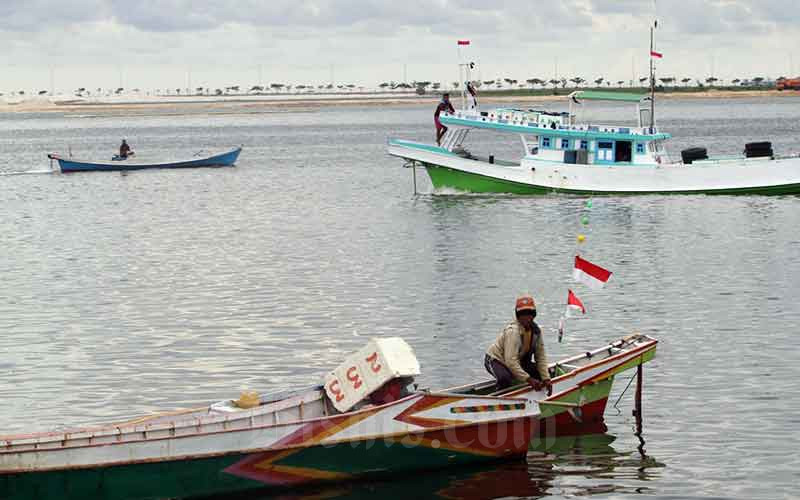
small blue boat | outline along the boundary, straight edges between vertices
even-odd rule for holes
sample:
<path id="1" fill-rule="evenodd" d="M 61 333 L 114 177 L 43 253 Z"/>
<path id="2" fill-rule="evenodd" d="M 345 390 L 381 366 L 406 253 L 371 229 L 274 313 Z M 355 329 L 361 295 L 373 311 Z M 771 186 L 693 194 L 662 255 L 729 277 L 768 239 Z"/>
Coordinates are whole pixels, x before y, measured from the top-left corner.
<path id="1" fill-rule="evenodd" d="M 83 161 L 75 159 L 62 157 L 56 154 L 48 154 L 48 158 L 58 162 L 61 172 L 98 171 L 120 171 L 159 168 L 183 168 L 225 166 L 233 166 L 237 160 L 242 148 L 240 147 L 229 151 L 218 154 L 184 160 L 163 162 L 151 162 L 139 160 L 132 156 L 122 160 L 114 160 L 102 162 L 90 161 Z"/>

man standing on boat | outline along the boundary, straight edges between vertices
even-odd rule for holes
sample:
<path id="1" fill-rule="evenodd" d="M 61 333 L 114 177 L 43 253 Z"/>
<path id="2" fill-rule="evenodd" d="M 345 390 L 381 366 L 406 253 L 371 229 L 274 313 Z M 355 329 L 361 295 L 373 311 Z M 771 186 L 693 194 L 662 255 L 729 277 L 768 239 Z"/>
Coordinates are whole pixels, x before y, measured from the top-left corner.
<path id="1" fill-rule="evenodd" d="M 549 396 L 552 392 L 552 388 L 541 330 L 534 321 L 536 314 L 536 306 L 532 296 L 522 296 L 517 299 L 515 308 L 516 320 L 508 324 L 495 342 L 488 350 L 485 357 L 485 369 L 496 378 L 498 389 L 503 389 L 511 386 L 515 381 L 526 382 L 536 391 L 546 389 Z"/>
<path id="2" fill-rule="evenodd" d="M 455 111 L 449 99 L 449 93 L 444 93 L 441 100 L 436 109 L 434 115 L 434 120 L 436 128 L 436 137 L 437 145 L 441 145 L 441 139 L 447 131 L 447 127 L 442 124 L 439 117 L 441 112 L 445 112 L 454 113 Z"/>

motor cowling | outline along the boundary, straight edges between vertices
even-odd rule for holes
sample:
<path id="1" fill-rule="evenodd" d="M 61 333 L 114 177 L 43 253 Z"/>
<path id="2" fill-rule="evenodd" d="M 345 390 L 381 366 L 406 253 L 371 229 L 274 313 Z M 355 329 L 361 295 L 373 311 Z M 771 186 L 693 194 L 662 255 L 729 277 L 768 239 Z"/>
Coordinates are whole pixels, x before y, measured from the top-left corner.
<path id="1" fill-rule="evenodd" d="M 745 144 L 745 155 L 747 158 L 768 157 L 773 157 L 774 153 L 771 142 L 753 142 Z"/>

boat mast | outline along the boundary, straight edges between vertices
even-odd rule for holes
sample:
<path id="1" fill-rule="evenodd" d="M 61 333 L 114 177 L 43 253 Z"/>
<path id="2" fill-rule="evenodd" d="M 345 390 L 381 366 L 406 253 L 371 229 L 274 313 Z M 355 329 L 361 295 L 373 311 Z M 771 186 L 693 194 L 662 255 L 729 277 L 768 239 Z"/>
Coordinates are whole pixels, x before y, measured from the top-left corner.
<path id="1" fill-rule="evenodd" d="M 461 47 L 463 45 L 467 46 L 471 44 L 470 40 L 458 40 L 458 55 L 459 77 L 459 81 L 461 92 L 461 106 L 462 110 L 467 110 L 468 90 L 468 83 L 471 82 L 471 71 L 474 67 L 474 62 L 468 62 L 466 59 L 462 58 Z"/>
<path id="2" fill-rule="evenodd" d="M 650 78 L 651 104 L 650 125 L 651 133 L 654 133 L 655 129 L 655 69 L 653 52 L 654 54 L 654 30 L 657 25 L 657 20 L 650 29 Z"/>

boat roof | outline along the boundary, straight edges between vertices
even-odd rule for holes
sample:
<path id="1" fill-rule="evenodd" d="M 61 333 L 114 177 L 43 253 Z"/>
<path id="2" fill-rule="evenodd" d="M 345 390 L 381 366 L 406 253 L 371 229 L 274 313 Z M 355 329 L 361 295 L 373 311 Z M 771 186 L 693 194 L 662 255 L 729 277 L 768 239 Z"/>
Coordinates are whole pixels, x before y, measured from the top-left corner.
<path id="1" fill-rule="evenodd" d="M 474 116 L 452 115 L 447 114 L 440 117 L 441 122 L 446 125 L 486 129 L 524 134 L 596 140 L 596 139 L 644 141 L 663 140 L 670 139 L 672 135 L 665 133 L 650 133 L 646 127 L 606 127 L 585 125 L 585 127 L 561 126 L 555 129 L 537 122 L 510 122 L 506 120 L 493 119 L 485 116 Z"/>
<path id="2" fill-rule="evenodd" d="M 646 94 L 640 94 L 624 92 L 606 91 L 583 90 L 581 91 L 576 91 L 569 95 L 569 98 L 586 100 L 607 101 L 628 102 L 639 103 L 650 97 Z"/>

